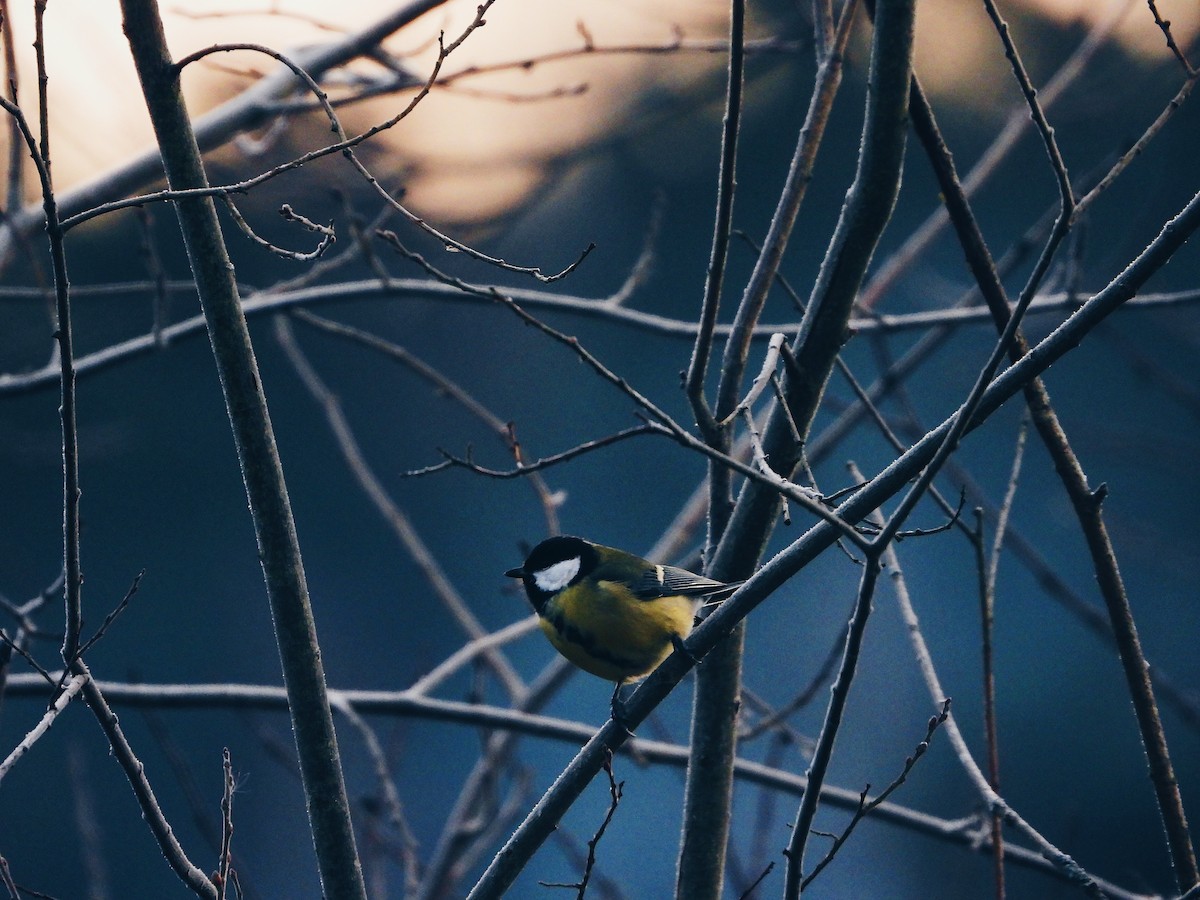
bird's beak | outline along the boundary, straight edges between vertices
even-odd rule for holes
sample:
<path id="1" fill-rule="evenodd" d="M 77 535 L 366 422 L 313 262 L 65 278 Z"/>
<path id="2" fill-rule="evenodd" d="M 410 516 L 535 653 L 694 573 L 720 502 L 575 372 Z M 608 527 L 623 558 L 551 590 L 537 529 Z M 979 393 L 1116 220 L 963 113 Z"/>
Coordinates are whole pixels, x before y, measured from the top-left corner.
<path id="1" fill-rule="evenodd" d="M 515 578 L 523 578 L 525 573 L 522 567 L 517 567 L 508 570 L 504 573 L 506 577 Z"/>

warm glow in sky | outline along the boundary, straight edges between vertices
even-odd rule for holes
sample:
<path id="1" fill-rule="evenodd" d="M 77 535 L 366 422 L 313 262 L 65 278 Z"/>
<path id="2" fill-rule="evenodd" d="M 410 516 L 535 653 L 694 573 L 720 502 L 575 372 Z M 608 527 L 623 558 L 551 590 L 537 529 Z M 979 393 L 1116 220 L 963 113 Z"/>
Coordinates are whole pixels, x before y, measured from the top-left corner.
<path id="1" fill-rule="evenodd" d="M 413 206 L 435 219 L 464 223 L 490 220 L 542 188 L 549 174 L 564 178 L 564 162 L 637 130 L 647 110 L 680 100 L 712 110 L 721 88 L 719 54 L 686 52 L 673 54 L 582 54 L 528 68 L 513 68 L 437 90 L 411 118 L 381 138 L 370 160 L 383 178 L 405 172 L 406 197 Z M 52 108 L 54 173 L 60 189 L 94 179 L 150 145 L 151 137 L 115 3 L 51 3 L 45 25 Z M 514 62 L 584 45 L 581 22 L 596 46 L 669 44 L 678 32 L 689 40 L 720 39 L 728 28 L 726 0 L 498 0 L 486 22 L 445 65 L 446 74 L 476 65 Z M 325 0 L 279 0 L 275 2 L 181 0 L 165 8 L 168 35 L 177 56 L 222 41 L 256 41 L 280 50 L 327 41 L 371 22 L 397 4 L 375 0 L 338 0 L 335 17 Z M 1011 78 L 981 3 L 964 0 L 919 0 L 918 66 L 928 89 L 962 104 L 995 103 L 994 91 L 978 89 Z M 1001 11 L 1022 28 L 1034 13 L 1064 25 L 1115 22 L 1113 37 L 1138 54 L 1166 60 L 1165 40 L 1141 0 L 1004 0 Z M 427 74 L 435 55 L 438 30 L 455 37 L 474 15 L 477 0 L 453 0 L 390 40 L 389 50 L 415 73 Z M 184 80 L 189 101 L 197 114 L 210 110 L 248 82 L 247 70 L 267 71 L 273 61 L 243 54 L 192 67 Z M 12 3 L 23 107 L 35 115 L 31 3 Z M 1200 26 L 1200 4 L 1193 0 L 1159 0 L 1159 9 L 1186 50 Z M 380 98 L 343 111 L 347 130 L 358 130 L 396 114 L 411 94 Z M 758 22 L 754 35 L 763 36 L 770 23 Z M 361 63 L 363 71 L 378 73 L 375 63 Z M 255 11 L 275 6 L 276 15 Z"/>

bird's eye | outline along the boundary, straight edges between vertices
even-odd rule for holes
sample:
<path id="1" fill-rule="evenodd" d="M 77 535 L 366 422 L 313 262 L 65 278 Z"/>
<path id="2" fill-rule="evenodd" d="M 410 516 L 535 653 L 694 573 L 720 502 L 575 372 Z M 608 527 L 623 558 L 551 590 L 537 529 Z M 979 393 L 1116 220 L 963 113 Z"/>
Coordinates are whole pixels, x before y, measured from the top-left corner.
<path id="1" fill-rule="evenodd" d="M 533 576 L 534 582 L 539 589 L 548 593 L 552 593 L 561 590 L 570 584 L 579 571 L 581 563 L 580 557 L 575 557 L 553 564 L 535 572 Z"/>

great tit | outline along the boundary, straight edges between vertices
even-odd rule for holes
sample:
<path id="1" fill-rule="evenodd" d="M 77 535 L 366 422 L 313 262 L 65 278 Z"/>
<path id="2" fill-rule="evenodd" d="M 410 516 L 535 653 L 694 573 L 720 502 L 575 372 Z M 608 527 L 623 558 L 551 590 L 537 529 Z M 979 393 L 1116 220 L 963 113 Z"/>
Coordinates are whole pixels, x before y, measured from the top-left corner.
<path id="1" fill-rule="evenodd" d="M 648 675 L 691 633 L 696 613 L 705 604 L 729 596 L 738 586 L 700 576 L 678 567 L 654 564 L 633 554 L 571 536 L 554 536 L 535 546 L 522 566 L 508 570 L 504 575 L 522 580 L 529 600 L 538 615 L 540 627 L 556 650 L 579 668 L 615 683 L 614 710 L 621 685 Z"/>

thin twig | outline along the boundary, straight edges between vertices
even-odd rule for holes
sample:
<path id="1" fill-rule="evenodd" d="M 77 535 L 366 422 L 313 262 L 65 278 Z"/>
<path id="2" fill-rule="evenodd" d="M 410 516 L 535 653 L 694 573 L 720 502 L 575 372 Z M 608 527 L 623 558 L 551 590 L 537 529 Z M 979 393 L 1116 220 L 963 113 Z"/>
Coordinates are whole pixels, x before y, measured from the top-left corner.
<path id="1" fill-rule="evenodd" d="M 1043 102 L 1039 100 L 1031 79 L 1025 68 L 1006 21 L 1001 16 L 993 0 L 984 0 L 984 6 L 1001 40 L 1014 75 L 1025 98 L 1033 121 L 1039 134 L 1057 180 L 1064 215 L 1070 217 L 1074 204 L 1071 182 L 1062 155 L 1058 147 L 1054 132 L 1045 115 Z"/>
<path id="2" fill-rule="evenodd" d="M 432 385 L 439 394 L 450 398 L 487 426 L 516 458 L 519 465 L 523 462 L 520 446 L 516 441 L 511 423 L 503 421 L 459 384 L 403 347 L 364 330 L 322 317 L 302 309 L 291 311 L 293 317 L 317 329 L 372 349 L 401 364 Z M 560 531 L 557 510 L 559 498 L 539 474 L 530 473 L 529 481 L 542 508 L 549 535 Z"/>
<path id="3" fill-rule="evenodd" d="M 480 475 L 503 480 L 522 478 L 634 437 L 660 433 L 652 425 L 644 424 L 630 427 L 603 437 L 583 442 L 567 450 L 528 462 L 520 462 L 512 469 L 489 468 L 474 462 L 469 451 L 464 457 L 456 456 L 443 449 L 437 450 L 444 457 L 443 462 L 401 473 L 406 477 L 418 477 L 425 476 L 451 468 L 462 468 Z"/>
<path id="4" fill-rule="evenodd" d="M 836 838 L 824 857 L 805 878 L 802 887 L 806 888 L 833 860 L 836 854 L 849 838 L 856 826 L 868 815 L 875 810 L 904 783 L 918 761 L 926 752 L 937 729 L 948 717 L 951 701 L 946 699 L 939 714 L 930 717 L 924 738 L 919 742 L 911 755 L 906 758 L 901 772 L 879 795 L 868 801 L 869 784 L 860 795 L 860 802 L 849 822 Z"/>
<path id="5" fill-rule="evenodd" d="M 599 376 L 625 394 L 648 414 L 647 424 L 650 429 L 670 438 L 682 446 L 699 452 L 729 468 L 791 499 L 818 517 L 830 521 L 852 541 L 859 539 L 851 524 L 841 521 L 809 491 L 772 472 L 768 473 L 717 450 L 693 435 L 622 377 L 606 366 L 575 337 L 559 331 L 526 311 L 508 294 L 495 287 L 480 287 L 437 269 L 419 254 L 407 248 L 392 231 L 383 231 L 379 236 L 433 277 L 464 292 L 491 298 L 514 313 L 522 322 L 535 328 L 566 347 Z"/>
<path id="6" fill-rule="evenodd" d="M 220 850 L 218 856 L 218 869 L 214 879 L 217 886 L 219 900 L 225 900 L 229 886 L 232 861 L 231 845 L 233 830 L 232 810 L 235 785 L 229 748 L 225 747 L 222 752 L 223 772 L 223 790 L 221 802 L 222 824 Z"/>
<path id="7" fill-rule="evenodd" d="M 582 875 L 579 881 L 573 884 L 566 884 L 539 882 L 543 887 L 567 887 L 576 889 L 576 900 L 584 900 L 594 870 L 596 859 L 596 849 L 616 811 L 623 794 L 624 782 L 617 782 L 612 767 L 612 756 L 611 751 L 603 767 L 609 781 L 610 802 L 605 816 L 597 830 L 587 843 L 587 854 Z"/>
<path id="8" fill-rule="evenodd" d="M 586 843 L 582 842 L 574 833 L 566 829 L 559 829 L 553 836 L 565 858 L 567 866 L 581 870 L 586 866 L 587 857 Z M 588 886 L 596 888 L 600 900 L 627 900 L 627 896 L 616 879 L 605 875 L 602 871 L 598 873 L 594 871 Z"/>
<path id="9" fill-rule="evenodd" d="M 220 195 L 227 211 L 237 226 L 248 238 L 261 247 L 281 257 L 301 262 L 310 262 L 322 257 L 335 240 L 335 232 L 332 224 L 325 226 L 308 223 L 308 230 L 319 231 L 321 237 L 316 247 L 308 252 L 288 250 L 258 235 L 242 215 L 228 195 Z M 283 217 L 296 222 L 303 218 L 290 211 L 290 207 L 285 204 L 282 209 L 290 212 Z"/>
<path id="10" fill-rule="evenodd" d="M 1192 65 L 1175 41 L 1171 29 L 1171 22 L 1162 18 L 1154 0 L 1146 0 L 1156 24 L 1163 33 L 1168 47 L 1179 62 L 1190 79 L 1194 79 L 1197 74 L 1197 70 Z"/>
<path id="11" fill-rule="evenodd" d="M 102 639 L 107 631 L 119 616 L 125 611 L 133 597 L 137 593 L 142 579 L 146 570 L 142 569 L 135 577 L 130 587 L 119 603 L 105 618 L 103 622 L 92 637 L 87 640 L 80 648 L 78 652 L 81 657 Z"/>
<path id="12" fill-rule="evenodd" d="M 771 860 L 755 880 L 740 895 L 739 900 L 748 900 L 753 894 L 758 887 L 774 869 L 775 862 Z"/>
<path id="13" fill-rule="evenodd" d="M 994 659 L 993 648 L 995 599 L 1000 556 L 1008 530 L 1009 518 L 1015 499 L 1024 453 L 1028 421 L 1027 413 L 1022 419 L 1019 430 L 1006 492 L 999 510 L 990 556 L 985 560 L 983 549 L 984 526 L 981 509 L 976 510 L 975 540 L 981 610 L 984 725 L 988 756 L 988 776 L 991 787 L 998 793 L 1001 789 L 998 728 L 996 712 Z M 996 900 L 1003 900 L 1006 894 L 1004 860 L 1004 842 L 1002 832 L 1002 820 L 998 812 L 993 812 L 992 819 L 993 868 Z"/>
<path id="14" fill-rule="evenodd" d="M 750 388 L 746 395 L 737 405 L 732 412 L 718 423 L 722 427 L 726 426 L 740 414 L 750 409 L 756 402 L 775 376 L 780 361 L 781 351 L 785 344 L 786 337 L 781 331 L 772 335 L 768 343 L 761 370 L 753 380 Z"/>
<path id="15" fill-rule="evenodd" d="M 288 320 L 279 316 L 275 321 L 275 335 L 304 386 L 321 409 L 348 467 L 364 492 L 392 529 L 394 534 L 421 570 L 435 594 L 471 640 L 482 637 L 488 633 L 454 586 L 412 523 L 411 519 L 395 502 L 365 459 L 360 446 L 335 394 L 326 386 L 296 341 Z M 520 697 L 526 689 L 523 681 L 500 651 L 490 646 L 483 657 L 511 698 Z"/>
<path id="16" fill-rule="evenodd" d="M 420 882 L 420 845 L 411 827 L 385 752 L 374 730 L 342 695 L 335 695 L 331 698 L 335 710 L 347 720 L 358 732 L 372 764 L 389 824 L 395 829 L 400 841 L 400 855 L 405 874 L 406 888 L 410 894 Z"/>
<path id="17" fill-rule="evenodd" d="M 0 640 L 6 648 L 17 653 L 44 679 L 54 687 L 61 689 L 61 685 L 53 680 L 50 673 L 25 649 L 19 641 L 9 636 L 4 630 L 0 628 Z"/>
<path id="18" fill-rule="evenodd" d="M 194 768 L 179 740 L 173 734 L 170 726 L 157 709 L 144 707 L 138 710 L 145 725 L 163 758 L 170 768 L 174 780 L 188 807 L 193 826 L 219 861 L 222 842 L 222 826 L 220 813 L 214 814 L 210 797 L 206 788 L 201 787 Z M 238 860 L 235 853 L 231 863 L 236 867 Z"/>
<path id="19" fill-rule="evenodd" d="M 364 228 L 372 234 L 375 229 L 383 227 L 396 213 L 390 204 L 383 206 L 371 221 L 365 223 L 341 190 L 335 190 L 335 195 L 340 202 L 350 239 L 342 242 L 342 251 L 327 254 L 292 278 L 275 281 L 264 293 L 277 296 L 318 284 L 322 278 L 360 258 L 364 260 L 382 286 L 390 286 L 390 280 L 371 244 L 364 234 Z"/>
<path id="20" fill-rule="evenodd" d="M 62 652 L 64 662 L 69 663 L 78 652 L 82 619 L 80 542 L 80 484 L 74 360 L 70 297 L 63 234 L 51 174 L 47 77 L 43 28 L 46 0 L 35 0 L 35 51 L 37 60 L 40 143 L 36 141 L 20 108 L 8 100 L 0 100 L 0 105 L 12 118 L 24 141 L 38 173 L 44 217 L 54 276 L 56 321 L 55 338 L 59 346 L 60 408 L 64 483 L 63 500 L 64 567 L 66 575 L 64 598 L 65 626 Z"/>

